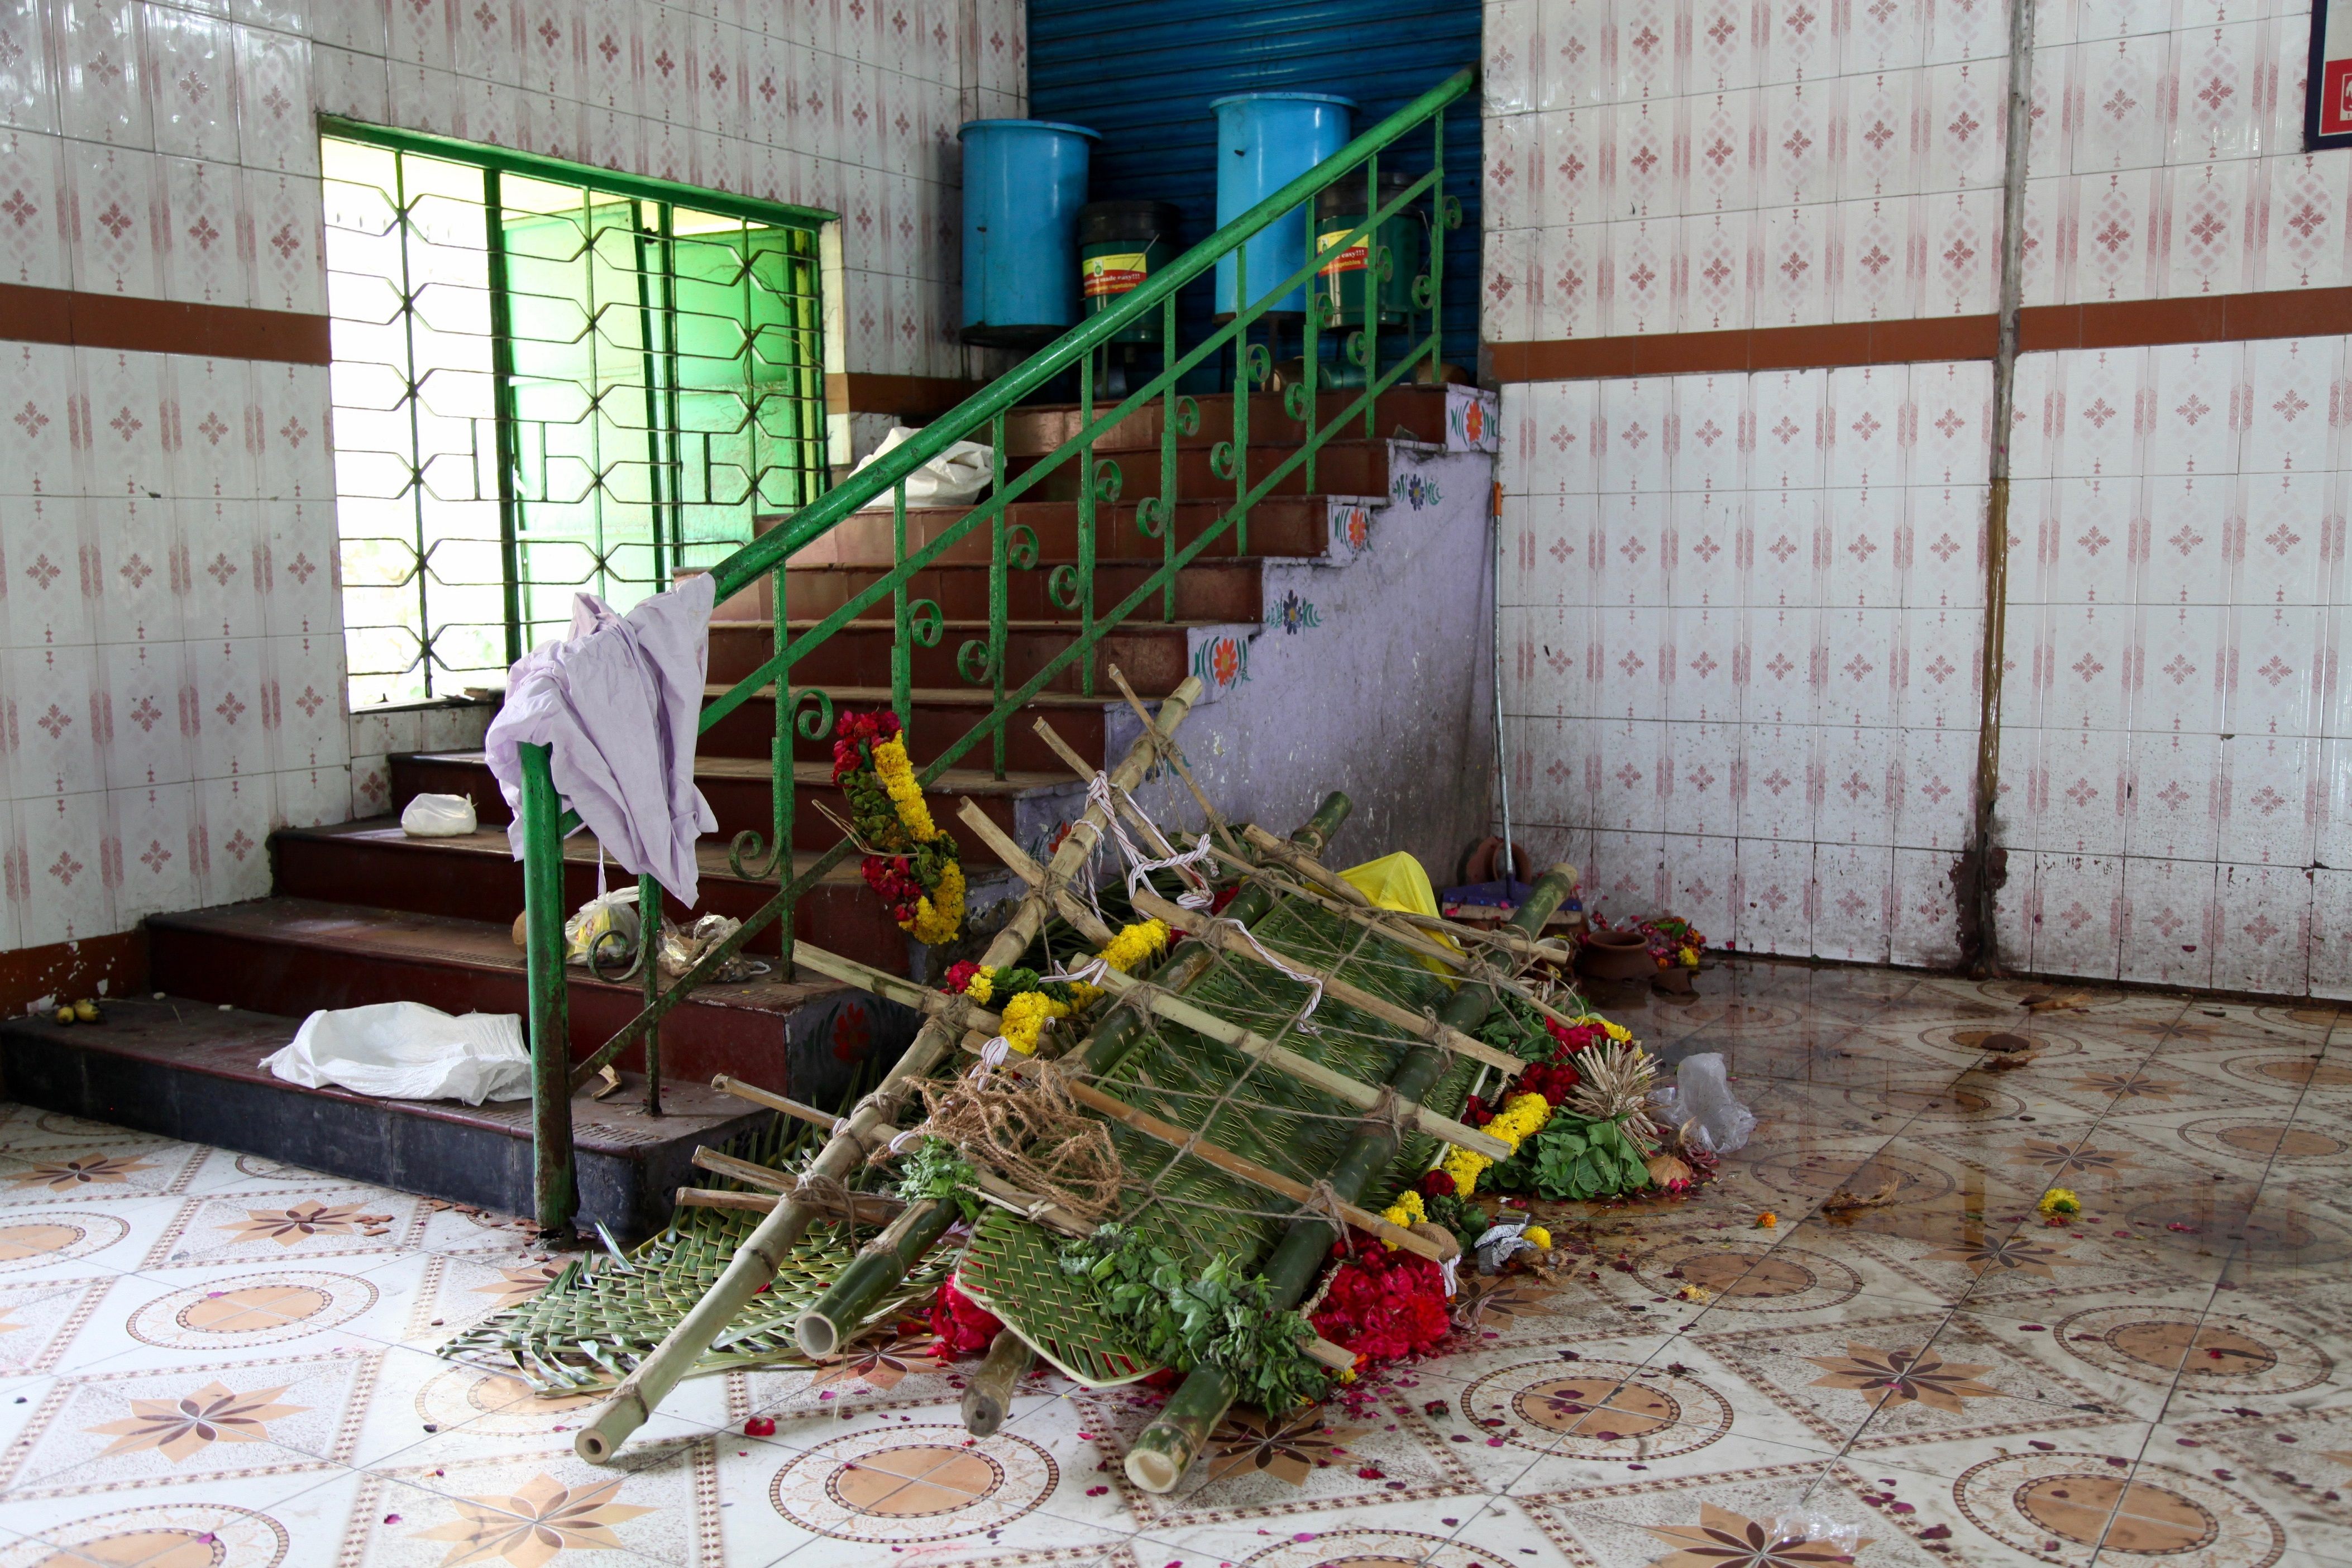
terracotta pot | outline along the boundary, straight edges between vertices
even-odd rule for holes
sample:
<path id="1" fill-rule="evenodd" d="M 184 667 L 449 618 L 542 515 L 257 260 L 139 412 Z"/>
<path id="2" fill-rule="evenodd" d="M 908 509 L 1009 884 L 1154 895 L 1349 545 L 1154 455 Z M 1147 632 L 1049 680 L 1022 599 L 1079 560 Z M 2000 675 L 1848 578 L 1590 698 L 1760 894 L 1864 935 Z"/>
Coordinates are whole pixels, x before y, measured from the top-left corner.
<path id="1" fill-rule="evenodd" d="M 1602 931 L 1590 933 L 1580 945 L 1576 964 L 1578 973 L 1599 980 L 1635 980 L 1656 973 L 1656 965 L 1642 935 L 1628 931 Z"/>
<path id="2" fill-rule="evenodd" d="M 1499 837 L 1490 836 L 1473 846 L 1465 858 L 1462 874 L 1465 884 L 1471 885 L 1501 880 L 1504 861 L 1503 844 Z M 1535 876 L 1535 862 L 1524 846 L 1514 845 L 1511 858 L 1514 867 L 1514 879 L 1522 883 L 1532 883 Z"/>

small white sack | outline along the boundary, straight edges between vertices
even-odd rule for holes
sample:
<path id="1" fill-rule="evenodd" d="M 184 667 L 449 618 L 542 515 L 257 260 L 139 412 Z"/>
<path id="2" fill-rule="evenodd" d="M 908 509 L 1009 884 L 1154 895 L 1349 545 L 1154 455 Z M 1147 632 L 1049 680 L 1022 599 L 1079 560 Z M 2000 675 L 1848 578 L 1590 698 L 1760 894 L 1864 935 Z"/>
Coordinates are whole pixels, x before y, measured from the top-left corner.
<path id="1" fill-rule="evenodd" d="M 409 837 L 430 837 L 463 836 L 476 832 L 478 825 L 475 808 L 468 796 L 430 793 L 417 795 L 402 812 L 401 826 Z"/>
<path id="2" fill-rule="evenodd" d="M 908 508 L 965 505 L 976 500 L 991 483 L 993 455 L 989 445 L 961 440 L 908 476 L 905 482 Z M 895 426 L 876 449 L 853 470 L 853 475 L 866 468 L 888 453 L 921 433 L 918 429 Z M 890 510 L 894 503 L 892 490 L 887 489 L 858 510 Z"/>
<path id="3" fill-rule="evenodd" d="M 531 1066 L 519 1016 L 474 1013 L 456 1017 L 424 1004 L 404 1001 L 314 1012 L 306 1018 L 290 1044 L 259 1063 L 279 1079 L 309 1088 L 336 1086 L 373 1097 L 404 1100 L 458 1099 L 469 1105 L 530 1097 Z"/>
<path id="4" fill-rule="evenodd" d="M 1718 1154 L 1733 1152 L 1746 1144 L 1755 1125 L 1755 1116 L 1728 1090 L 1725 1063 L 1720 1053 L 1709 1052 L 1686 1057 L 1677 1065 L 1675 1084 L 1652 1093 L 1653 1119 L 1664 1127 L 1693 1123 L 1692 1134 L 1702 1147 Z"/>

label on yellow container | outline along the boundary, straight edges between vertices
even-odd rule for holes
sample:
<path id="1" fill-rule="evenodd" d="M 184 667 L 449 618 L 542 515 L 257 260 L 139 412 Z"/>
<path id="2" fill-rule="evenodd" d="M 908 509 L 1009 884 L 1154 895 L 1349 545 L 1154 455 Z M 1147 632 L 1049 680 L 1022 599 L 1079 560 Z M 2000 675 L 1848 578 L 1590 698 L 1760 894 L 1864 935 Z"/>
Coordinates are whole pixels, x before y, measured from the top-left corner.
<path id="1" fill-rule="evenodd" d="M 1356 226 L 1349 224 L 1318 236 L 1317 247 L 1318 256 L 1326 258 L 1319 272 L 1327 276 L 1366 268 L 1369 240 L 1361 237 L 1344 249 L 1336 249 Z"/>
<path id="2" fill-rule="evenodd" d="M 1081 263 L 1082 291 L 1088 299 L 1126 293 L 1141 285 L 1148 278 L 1147 253 L 1122 253 L 1085 258 Z"/>

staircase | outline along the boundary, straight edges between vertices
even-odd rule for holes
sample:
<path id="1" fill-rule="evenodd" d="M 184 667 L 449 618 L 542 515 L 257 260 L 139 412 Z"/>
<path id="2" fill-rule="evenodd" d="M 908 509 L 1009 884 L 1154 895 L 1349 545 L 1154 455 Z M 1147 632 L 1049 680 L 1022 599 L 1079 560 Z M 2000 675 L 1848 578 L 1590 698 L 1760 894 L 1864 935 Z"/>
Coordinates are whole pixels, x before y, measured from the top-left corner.
<path id="1" fill-rule="evenodd" d="M 784 595 L 794 704 L 837 711 L 895 707 L 982 910 L 1018 889 L 988 845 L 956 826 L 958 797 L 969 797 L 1015 841 L 1042 851 L 1083 804 L 1083 783 L 1031 730 L 1044 717 L 1090 768 L 1124 751 L 1140 730 L 1111 677 L 1114 667 L 1148 703 L 1192 674 L 1202 677 L 1212 722 L 1185 734 L 1197 769 L 1238 816 L 1279 816 L 1280 799 L 1231 775 L 1239 747 L 1301 762 L 1310 738 L 1333 764 L 1378 736 L 1317 679 L 1333 669 L 1369 670 L 1398 706 L 1437 701 L 1470 709 L 1467 679 L 1423 690 L 1414 681 L 1484 654 L 1484 628 L 1412 625 L 1414 573 L 1443 572 L 1448 618 L 1468 613 L 1484 592 L 1492 397 L 1465 387 L 1413 384 L 1437 354 L 1433 329 L 1370 389 L 1178 398 L 1168 374 L 1117 405 L 1022 405 L 1020 401 L 1129 323 L 1162 318 L 1172 341 L 1174 290 L 1472 89 L 1461 72 L 892 454 L 760 537 L 720 566 L 697 776 L 719 830 L 704 842 L 700 908 L 752 922 L 745 952 L 771 972 L 745 984 L 664 984 L 656 1084 L 664 1115 L 647 1106 L 643 1044 L 614 1044 L 656 994 L 637 981 L 610 983 L 559 964 L 561 919 L 595 892 L 598 852 L 583 835 L 559 840 L 553 820 L 536 820 L 526 861 L 562 890 L 525 913 L 526 867 L 509 854 L 507 807 L 478 751 L 416 752 L 389 759 L 390 816 L 273 836 L 273 897 L 149 920 L 153 982 L 164 1002 L 128 1008 L 125 1026 L 70 1035 L 0 1025 L 10 1088 L 23 1099 L 187 1136 L 189 1106 L 251 1105 L 250 1125 L 279 1131 L 239 1142 L 234 1119 L 208 1134 L 259 1152 L 374 1180 L 403 1147 L 409 1186 L 563 1222 L 577 1194 L 584 1217 L 638 1231 L 663 1218 L 694 1142 L 714 1142 L 740 1121 L 742 1104 L 698 1087 L 720 1071 L 823 1103 L 914 1033 L 914 1016 L 812 979 L 785 979 L 782 930 L 879 967 L 928 979 L 819 805 L 847 816 L 830 781 L 830 734 L 779 724 L 773 594 Z M 303 1014 L 394 999 L 525 1016 L 539 1065 L 536 1101 L 474 1110 L 290 1090 L 251 1067 Z M 1004 456 L 994 497 L 969 509 L 908 510 L 902 534 L 888 505 L 904 475 L 955 438 L 992 438 Z M 396 826 L 407 800 L 425 791 L 467 795 L 482 827 L 462 838 L 411 840 Z M 1391 817 L 1412 818 L 1442 773 L 1444 746 L 1378 748 L 1398 775 Z M 1297 679 L 1249 688 L 1250 645 L 1318 626 L 1328 640 L 1298 657 Z M 1290 284 L 1264 283 L 1212 342 L 1188 353 L 1234 353 L 1249 327 Z M 601 1101 L 567 1092 L 562 1058 L 614 1064 L 623 1091 Z M 1440 177 L 1428 174 L 1354 237 L 1425 196 L 1432 209 L 1458 223 Z M 498 1146 L 479 1159 L 416 1157 L 459 1128 Z M 783 868 L 756 862 L 782 798 L 793 825 Z M 440 1141 L 368 1137 L 368 1116 L 430 1122 Z M 1409 516 L 1402 552 L 1384 561 L 1370 540 Z M 781 882 L 797 889 L 787 921 L 759 925 Z M 1307 346 L 1349 326 L 1328 311 L 1309 312 Z M 1254 386 L 1271 380 L 1263 345 L 1239 352 Z M 1318 612 L 1313 584 L 1336 573 L 1332 616 Z M 531 1180 L 518 1191 L 517 1144 L 528 1144 Z M 182 1093 L 172 1075 L 203 1075 L 205 1094 Z M 790 736 L 786 774 L 771 755 Z"/>

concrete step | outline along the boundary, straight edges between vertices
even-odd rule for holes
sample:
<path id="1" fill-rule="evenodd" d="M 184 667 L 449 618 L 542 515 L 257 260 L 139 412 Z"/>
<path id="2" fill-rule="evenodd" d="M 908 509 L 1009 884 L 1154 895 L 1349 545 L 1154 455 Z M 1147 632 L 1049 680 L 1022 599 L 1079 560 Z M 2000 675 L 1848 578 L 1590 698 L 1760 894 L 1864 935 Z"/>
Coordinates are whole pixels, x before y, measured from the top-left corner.
<path id="1" fill-rule="evenodd" d="M 279 897 L 148 918 L 152 976 L 157 988 L 204 1003 L 231 1005 L 297 1018 L 313 1010 L 413 999 L 449 1012 L 526 1013 L 527 993 L 523 954 L 511 942 L 510 923 L 398 911 L 360 904 Z M 736 984 L 704 986 L 670 1011 L 660 1026 L 664 1079 L 701 1082 L 722 1071 L 770 1087 L 791 1082 L 794 1048 L 826 1047 L 849 1025 L 843 1016 L 856 1009 L 852 1035 L 860 1038 L 903 1024 L 899 1039 L 912 1038 L 913 1013 L 830 984 L 787 983 L 770 975 Z M 641 1011 L 639 984 L 599 981 L 574 968 L 567 970 L 570 1045 L 575 1060 L 592 1054 Z M 642 1069 L 641 1049 L 634 1047 L 619 1065 Z"/>
<path id="2" fill-rule="evenodd" d="M 1445 395 L 1444 387 L 1394 387 L 1376 399 L 1371 429 L 1367 433 L 1360 420 L 1352 433 L 1441 445 L 1445 438 Z M 1085 423 L 1076 404 L 1023 407 L 1006 416 L 1007 457 L 1045 456 L 1082 431 Z M 1166 405 L 1155 399 L 1096 439 L 1097 452 L 1159 448 Z M 1281 395 L 1260 392 L 1250 399 L 1249 420 L 1252 443 L 1297 446 L 1306 439 L 1307 426 L 1284 414 Z M 1197 396 L 1198 427 L 1192 435 L 1178 435 L 1179 448 L 1206 448 L 1232 437 L 1234 402 L 1231 393 Z M 1356 390 L 1326 388 L 1318 391 L 1318 422 L 1327 424 L 1356 396 Z M 1097 400 L 1097 414 L 1118 400 Z"/>
<path id="3" fill-rule="evenodd" d="M 1099 637 L 1089 652 L 1097 692 L 1117 692 L 1107 673 L 1116 664 L 1139 692 L 1171 691 L 1189 672 L 1188 632 L 1208 622 L 1164 622 L 1130 619 Z M 889 624 L 852 623 L 837 630 L 793 666 L 793 685 L 888 687 L 894 629 Z M 1069 623 L 1039 620 L 1013 622 L 1008 628 L 1004 677 L 1007 686 L 1023 685 L 1074 644 L 1075 631 Z M 730 685 L 761 667 L 772 649 L 772 631 L 757 623 L 713 623 L 710 628 L 709 679 Z M 935 646 L 911 649 L 913 682 L 929 688 L 967 685 L 958 668 L 958 652 L 969 639 L 985 640 L 990 630 L 985 619 L 948 618 Z M 1087 658 L 1074 658 L 1051 678 L 1047 690 L 1079 693 Z M 816 623 L 793 623 L 789 629 L 795 636 Z M 1117 602 L 1097 599 L 1098 610 L 1107 611 Z"/>
<path id="4" fill-rule="evenodd" d="M 1090 698 L 1062 692 L 1041 692 L 1006 722 L 1006 768 L 1062 777 L 1070 771 L 1033 728 L 1041 717 L 1082 757 L 1099 767 L 1107 757 L 1106 738 L 1116 714 L 1129 714 L 1122 697 Z M 928 764 L 980 722 L 993 707 L 993 693 L 985 688 L 917 688 L 912 692 L 909 736 L 910 754 L 918 764 Z M 698 752 L 707 756 L 767 757 L 775 734 L 773 688 L 768 686 L 702 735 Z M 876 710 L 890 707 L 892 694 L 887 686 L 834 686 L 824 688 L 837 712 Z M 793 753 L 800 762 L 831 765 L 833 738 L 830 733 L 811 740 L 793 730 Z M 993 745 L 985 740 L 958 759 L 964 767 L 992 768 Z M 717 683 L 707 689 L 706 699 L 722 695 L 730 688 Z M 1148 702 L 1160 693 L 1140 693 Z"/>
<path id="5" fill-rule="evenodd" d="M 1263 611 L 1261 559 L 1226 557 L 1195 562 L 1175 574 L 1174 617 L 1206 622 L 1255 621 Z M 890 572 L 887 563 L 840 567 L 796 566 L 787 574 L 787 603 L 793 619 L 813 621 L 828 616 Z M 949 618 L 985 620 L 990 613 L 988 564 L 972 563 L 934 567 L 915 574 L 907 584 L 908 598 L 935 602 Z M 1007 571 L 1007 614 L 1013 619 L 1041 622 L 1067 621 L 1073 615 L 1052 598 L 1048 588 L 1055 567 L 1076 559 L 1041 557 L 1033 569 Z M 1107 608 L 1123 602 L 1159 569 L 1156 563 L 1097 562 L 1095 579 L 1097 604 Z M 887 623 L 893 611 L 886 596 L 862 611 L 859 619 Z M 1163 614 L 1165 590 L 1148 597 L 1136 618 L 1150 619 Z"/>
<path id="6" fill-rule="evenodd" d="M 363 889 L 370 903 L 389 911 L 509 924 L 523 910 L 522 867 L 512 858 L 503 827 L 453 837 L 418 838 L 404 835 L 394 817 L 377 817 L 331 826 L 280 829 L 271 837 L 275 892 L 280 896 L 333 902 Z M 908 970 L 907 939 L 863 880 L 855 860 L 835 867 L 795 905 L 794 934 L 864 963 L 901 974 Z M 708 912 L 747 921 L 774 894 L 775 884 L 735 876 L 729 866 L 726 843 L 713 839 L 700 847 L 699 902 L 692 912 L 666 894 L 663 912 L 676 922 Z M 583 833 L 565 841 L 565 905 L 573 910 L 595 895 L 597 845 Z M 751 940 L 751 952 L 772 955 L 780 951 L 780 933 L 772 924 Z M 635 879 L 608 859 L 606 887 L 631 886 Z M 795 856 L 795 870 L 804 870 L 814 855 Z"/>
<path id="7" fill-rule="evenodd" d="M 263 1156 L 331 1175 L 521 1215 L 533 1212 L 530 1100 L 485 1102 L 383 1100 L 335 1089 L 309 1089 L 277 1079 L 257 1064 L 291 1040 L 299 1018 L 212 1005 L 209 997 L 168 994 L 164 997 L 110 1000 L 104 1024 L 64 1028 L 40 1017 L 0 1021 L 0 1068 L 10 1098 L 42 1109 L 152 1133 Z M 582 1227 L 602 1221 L 628 1244 L 667 1224 L 677 1186 L 703 1184 L 689 1163 L 697 1144 L 718 1146 L 773 1115 L 698 1082 L 665 1079 L 662 1117 L 646 1114 L 643 1082 L 632 1072 L 619 1093 L 599 1102 L 583 1094 L 572 1101 Z"/>
<path id="8" fill-rule="evenodd" d="M 1083 793 L 1083 785 L 1071 773 L 1012 773 L 1001 780 L 983 769 L 950 768 L 929 786 L 936 817 L 951 824 L 961 797 L 970 796 L 1003 829 L 1020 841 L 1071 814 L 1064 810 Z M 388 760 L 394 815 L 420 792 L 467 795 L 482 825 L 504 826 L 511 815 L 481 752 L 400 754 Z M 740 757 L 702 754 L 697 758 L 695 779 L 719 821 L 716 841 L 723 847 L 740 832 L 772 832 L 772 766 L 765 756 Z M 818 809 L 819 805 L 846 820 L 849 808 L 843 793 L 831 784 L 831 762 L 805 761 L 794 764 L 796 805 L 793 837 L 795 851 L 823 852 L 840 840 L 842 831 Z M 976 835 L 958 834 L 962 858 L 969 867 L 997 866 L 1001 860 Z"/>

